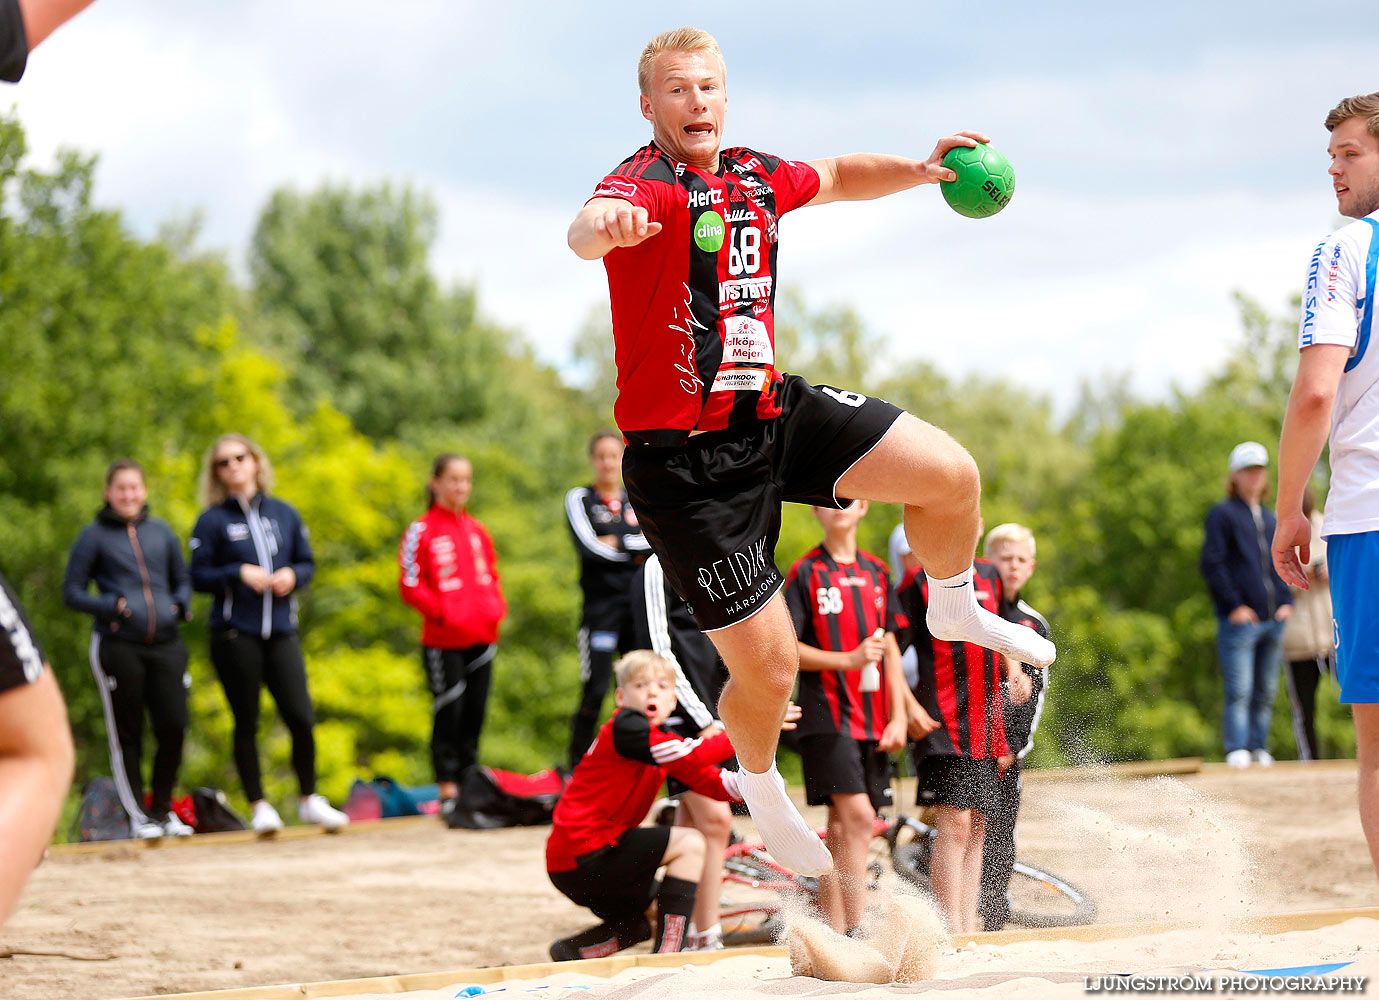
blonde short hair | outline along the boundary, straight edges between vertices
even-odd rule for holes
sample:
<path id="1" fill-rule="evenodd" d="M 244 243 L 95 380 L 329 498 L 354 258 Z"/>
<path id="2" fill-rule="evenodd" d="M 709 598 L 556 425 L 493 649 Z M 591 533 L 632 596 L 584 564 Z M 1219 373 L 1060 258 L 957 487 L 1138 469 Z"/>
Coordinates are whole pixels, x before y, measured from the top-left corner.
<path id="1" fill-rule="evenodd" d="M 224 502 L 228 494 L 218 477 L 215 462 L 216 453 L 223 444 L 233 442 L 242 445 L 256 460 L 256 485 L 259 492 L 266 494 L 270 492 L 275 482 L 271 463 L 263 449 L 246 436 L 238 433 L 228 433 L 218 437 L 205 454 L 201 469 L 199 489 L 201 501 L 205 507 L 214 507 Z"/>
<path id="2" fill-rule="evenodd" d="M 1031 530 L 1020 524 L 1013 522 L 1007 522 L 992 528 L 985 537 L 983 544 L 983 552 L 986 557 L 990 558 L 995 547 L 1003 543 L 1012 542 L 1019 543 L 1028 542 L 1032 559 L 1036 554 L 1036 545 L 1035 538 Z"/>
<path id="3" fill-rule="evenodd" d="M 1353 117 L 1361 117 L 1366 119 L 1367 130 L 1372 136 L 1379 137 L 1379 92 L 1366 95 L 1358 95 L 1344 99 L 1327 114 L 1324 125 L 1330 133 L 1334 128 Z"/>
<path id="4" fill-rule="evenodd" d="M 629 652 L 614 663 L 614 670 L 617 686 L 622 687 L 630 683 L 645 673 L 655 673 L 674 682 L 677 678 L 677 672 L 674 663 L 650 650 L 643 649 Z"/>
<path id="5" fill-rule="evenodd" d="M 638 64 L 638 81 L 640 93 L 645 96 L 649 96 L 655 61 L 660 54 L 670 51 L 685 52 L 711 51 L 717 57 L 726 83 L 726 65 L 716 39 L 708 32 L 689 26 L 660 33 L 650 40 L 641 55 Z"/>

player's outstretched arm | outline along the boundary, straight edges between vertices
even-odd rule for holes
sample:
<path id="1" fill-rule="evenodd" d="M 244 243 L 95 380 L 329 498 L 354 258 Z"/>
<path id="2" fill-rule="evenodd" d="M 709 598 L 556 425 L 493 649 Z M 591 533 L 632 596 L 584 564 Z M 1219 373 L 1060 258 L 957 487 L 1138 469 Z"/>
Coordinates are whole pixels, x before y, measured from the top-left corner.
<path id="1" fill-rule="evenodd" d="M 601 258 L 614 248 L 635 246 L 659 233 L 662 228 L 661 223 L 650 220 L 647 209 L 616 198 L 594 198 L 582 208 L 569 228 L 566 242 L 581 259 L 592 260 Z"/>
<path id="2" fill-rule="evenodd" d="M 23 886 L 52 835 L 73 774 L 73 749 L 64 703 L 50 669 L 45 668 L 37 680 L 0 694 L 0 844 L 6 845 L 0 855 L 0 925 L 13 911 Z"/>
<path id="3" fill-rule="evenodd" d="M 808 205 L 818 205 L 838 201 L 872 200 L 912 188 L 921 184 L 956 180 L 955 173 L 942 165 L 943 157 L 956 146 L 973 146 L 991 141 L 985 134 L 973 131 L 964 131 L 940 139 L 929 158 L 921 161 L 893 155 L 862 153 L 811 161 L 820 178 L 820 190 Z"/>
<path id="4" fill-rule="evenodd" d="M 94 0 L 17 0 L 22 13 L 29 51 L 32 51 L 58 27 L 89 5 Z"/>
<path id="5" fill-rule="evenodd" d="M 1337 387 L 1350 354 L 1350 347 L 1333 344 L 1316 344 L 1302 350 L 1298 369 L 1289 399 L 1279 447 L 1279 475 L 1277 495 L 1277 527 L 1271 551 L 1275 568 L 1286 583 L 1305 589 L 1309 588 L 1303 566 L 1310 558 L 1310 523 L 1301 511 L 1304 488 L 1320 456 L 1328 435 Z"/>

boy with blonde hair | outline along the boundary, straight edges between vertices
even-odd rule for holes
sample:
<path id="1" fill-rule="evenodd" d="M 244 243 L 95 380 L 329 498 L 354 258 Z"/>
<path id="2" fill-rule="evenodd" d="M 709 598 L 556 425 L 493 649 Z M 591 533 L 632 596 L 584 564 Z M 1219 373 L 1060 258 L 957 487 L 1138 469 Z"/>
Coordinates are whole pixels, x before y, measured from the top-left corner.
<path id="1" fill-rule="evenodd" d="M 554 812 L 553 827 L 546 846 L 547 871 L 553 885 L 574 902 L 591 910 L 603 923 L 551 944 L 550 954 L 557 961 L 606 956 L 653 936 L 645 913 L 654 899 L 658 913 L 654 950 L 657 954 L 682 950 L 704 864 L 705 840 L 698 830 L 685 827 L 640 827 L 668 774 L 705 796 L 726 801 L 740 801 L 735 774 L 716 767 L 734 754 L 730 741 L 722 732 L 702 740 L 677 737 L 661 728 L 677 706 L 675 665 L 648 649 L 630 652 L 615 664 L 617 711 L 602 728 L 578 765 Z M 663 865 L 667 871 L 658 885 L 655 874 Z"/>
<path id="2" fill-rule="evenodd" d="M 1009 918 L 1010 908 L 1007 894 L 1015 856 L 1015 828 L 1022 792 L 1021 763 L 1032 747 L 1033 736 L 1043 709 L 1048 671 L 1023 662 L 1018 669 L 1010 669 L 1002 686 L 1005 732 L 1009 753 L 999 761 L 1000 771 L 993 811 L 988 820 L 978 907 L 984 930 L 1000 930 Z M 1020 597 L 1036 566 L 1036 542 L 1033 533 L 1026 526 L 1009 521 L 990 530 L 983 543 L 983 555 L 995 565 L 1002 581 L 1002 595 L 997 614 L 1009 621 L 1031 628 L 1046 639 L 1052 637 L 1047 621 Z"/>

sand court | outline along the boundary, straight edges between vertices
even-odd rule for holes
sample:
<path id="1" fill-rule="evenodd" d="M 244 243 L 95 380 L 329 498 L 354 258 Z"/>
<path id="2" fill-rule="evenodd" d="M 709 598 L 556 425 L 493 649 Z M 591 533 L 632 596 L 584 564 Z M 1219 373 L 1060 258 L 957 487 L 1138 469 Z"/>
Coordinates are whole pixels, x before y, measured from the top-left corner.
<path id="1" fill-rule="evenodd" d="M 108 1000 L 232 989 L 247 997 L 404 995 L 421 990 L 452 997 L 461 985 L 505 986 L 504 1000 L 523 982 L 553 987 L 572 977 L 601 996 L 645 996 L 655 976 L 671 996 L 794 995 L 807 985 L 822 997 L 878 988 L 807 978 L 789 981 L 788 950 L 725 955 L 708 970 L 684 972 L 696 956 L 676 955 L 668 967 L 643 954 L 603 960 L 654 964 L 547 969 L 548 942 L 586 926 L 589 918 L 551 887 L 541 864 L 545 828 L 450 832 L 434 822 L 402 821 L 354 828 L 347 835 L 225 839 L 149 848 L 117 845 L 58 852 L 37 870 L 16 914 L 0 935 L 0 986 L 4 1000 Z M 1098 924 L 1061 932 L 1019 931 L 956 941 L 941 953 L 932 979 L 863 996 L 938 989 L 1025 993 L 1029 987 L 1082 993 L 1081 977 L 1126 971 L 1299 966 L 1328 961 L 1372 961 L 1358 949 L 1379 947 L 1379 930 L 1369 918 L 1317 929 L 1241 924 L 1265 915 L 1379 906 L 1379 891 L 1356 817 L 1353 763 L 1232 770 L 1210 767 L 1168 778 L 1115 778 L 1094 772 L 1028 780 L 1018 833 L 1018 854 L 1090 891 L 1098 905 Z M 1109 944 L 1083 935 L 1125 923 L 1138 925 Z M 268 984 L 322 984 L 285 993 Z M 484 978 L 462 982 L 461 972 L 482 969 Z"/>

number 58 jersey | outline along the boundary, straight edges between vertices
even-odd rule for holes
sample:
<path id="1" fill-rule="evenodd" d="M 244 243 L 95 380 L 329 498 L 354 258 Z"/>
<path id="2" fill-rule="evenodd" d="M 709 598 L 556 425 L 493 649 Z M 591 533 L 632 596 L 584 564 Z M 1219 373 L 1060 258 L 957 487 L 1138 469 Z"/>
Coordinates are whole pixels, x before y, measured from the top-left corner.
<path id="1" fill-rule="evenodd" d="M 650 221 L 661 223 L 663 231 L 634 247 L 614 249 L 604 257 L 610 291 L 619 393 L 615 409 L 617 423 L 629 441 L 656 446 L 679 446 L 693 430 L 718 430 L 779 416 L 774 348 L 774 307 L 779 217 L 813 199 L 820 187 L 814 167 L 738 147 L 723 150 L 717 175 L 675 160 L 651 143 L 636 152 L 602 180 L 591 197 L 620 199 L 647 210 Z"/>

